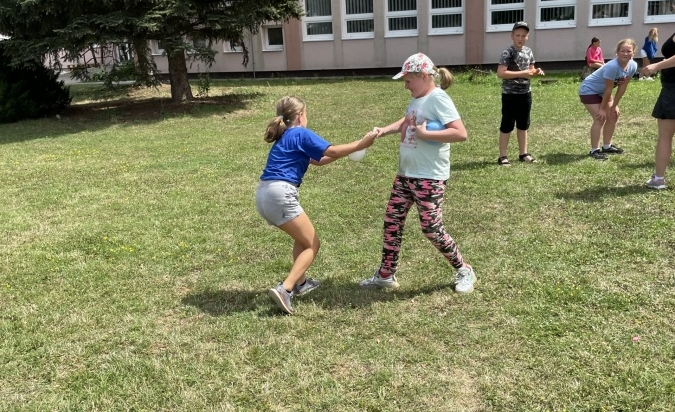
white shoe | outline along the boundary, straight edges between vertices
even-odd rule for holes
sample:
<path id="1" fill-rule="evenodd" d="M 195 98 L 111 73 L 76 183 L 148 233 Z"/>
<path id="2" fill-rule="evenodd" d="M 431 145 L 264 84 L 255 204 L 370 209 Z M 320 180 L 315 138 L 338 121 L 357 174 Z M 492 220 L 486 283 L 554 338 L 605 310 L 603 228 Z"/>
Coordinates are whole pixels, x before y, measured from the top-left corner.
<path id="1" fill-rule="evenodd" d="M 465 266 L 457 270 L 455 284 L 455 292 L 460 293 L 471 293 L 474 289 L 474 284 L 477 279 L 473 270 L 471 266 L 465 264 Z"/>
<path id="2" fill-rule="evenodd" d="M 374 273 L 372 277 L 364 280 L 359 283 L 360 286 L 364 288 L 375 288 L 379 289 L 388 288 L 397 288 L 400 286 L 396 280 L 395 274 L 385 278 L 380 277 L 379 272 L 379 268 L 376 268 Z"/>

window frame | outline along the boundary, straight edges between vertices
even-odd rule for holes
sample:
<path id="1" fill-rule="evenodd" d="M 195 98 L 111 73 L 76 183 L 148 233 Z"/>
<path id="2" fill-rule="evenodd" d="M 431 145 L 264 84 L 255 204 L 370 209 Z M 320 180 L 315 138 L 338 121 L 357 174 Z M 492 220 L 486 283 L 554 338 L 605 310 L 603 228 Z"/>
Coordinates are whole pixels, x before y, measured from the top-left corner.
<path id="1" fill-rule="evenodd" d="M 537 12 L 535 26 L 536 29 L 548 29 L 571 28 L 577 27 L 578 5 L 578 0 L 537 0 Z M 574 7 L 574 19 L 570 20 L 554 21 L 541 21 L 541 13 L 543 9 L 554 8 L 557 7 Z"/>
<path id="2" fill-rule="evenodd" d="M 459 7 L 445 8 L 433 9 L 432 6 L 433 0 L 428 0 L 429 10 L 429 20 L 428 35 L 464 34 L 465 28 L 465 5 L 467 0 L 461 0 L 461 4 Z M 433 16 L 438 15 L 457 15 L 458 13 L 461 17 L 462 26 L 447 28 L 433 28 Z"/>
<path id="3" fill-rule="evenodd" d="M 223 53 L 243 53 L 243 48 L 242 43 L 243 45 L 243 40 L 237 43 L 235 43 L 234 47 L 235 48 L 231 47 L 231 42 L 227 40 L 223 42 Z"/>
<path id="4" fill-rule="evenodd" d="M 589 20 L 588 27 L 608 26 L 631 25 L 632 23 L 633 0 L 590 0 L 589 5 Z M 593 15 L 593 5 L 600 5 L 621 4 L 624 3 L 628 3 L 627 17 L 609 18 L 595 18 Z"/>
<path id="5" fill-rule="evenodd" d="M 492 13 L 496 11 L 512 11 L 523 10 L 523 18 L 519 21 L 527 21 L 526 14 L 525 0 L 523 0 L 519 3 L 514 3 L 499 5 L 493 5 L 491 0 L 486 0 L 486 32 L 499 32 L 512 31 L 514 24 L 519 20 L 506 24 L 492 24 Z"/>
<path id="6" fill-rule="evenodd" d="M 263 47 L 263 51 L 283 51 L 285 47 L 285 41 L 284 30 L 283 25 L 279 24 L 266 24 L 262 26 L 263 41 L 262 43 Z M 281 33 L 282 45 L 271 45 L 269 35 L 269 29 L 280 29 Z"/>
<path id="7" fill-rule="evenodd" d="M 165 55 L 165 50 L 162 46 L 160 49 L 161 41 L 159 40 L 152 40 L 151 50 L 151 54 L 153 55 L 162 56 L 160 55 Z"/>
<path id="8" fill-rule="evenodd" d="M 675 13 L 659 15 L 648 16 L 648 13 L 650 0 L 645 1 L 644 23 L 670 23 L 675 22 Z M 674 0 L 670 0 L 671 6 L 672 11 L 672 6 L 675 2 Z"/>
<path id="9" fill-rule="evenodd" d="M 415 10 L 399 11 L 389 11 L 389 1 L 385 0 L 385 38 L 402 37 L 415 37 L 419 35 L 419 0 L 415 0 Z M 390 30 L 389 23 L 389 18 L 404 18 L 407 17 L 414 17 L 416 20 L 416 29 L 412 30 Z"/>
<path id="10" fill-rule="evenodd" d="M 374 12 L 374 6 L 375 8 L 374 0 L 365 0 L 371 2 L 373 12 L 369 13 L 352 14 L 348 15 L 347 12 L 347 0 L 341 0 L 341 7 L 342 15 L 341 13 L 342 25 L 342 39 L 371 39 L 375 37 L 374 26 L 375 21 Z M 367 20 L 373 20 L 373 31 L 369 32 L 348 33 L 348 22 L 353 21 L 364 21 Z"/>
<path id="11" fill-rule="evenodd" d="M 305 13 L 302 18 L 303 36 L 303 41 L 334 41 L 333 17 L 332 4 L 331 7 L 330 15 L 315 16 L 309 17 L 306 15 L 307 5 L 307 1 L 313 1 L 311 0 L 303 0 L 302 5 Z M 331 34 L 311 35 L 307 34 L 307 23 L 331 23 Z"/>

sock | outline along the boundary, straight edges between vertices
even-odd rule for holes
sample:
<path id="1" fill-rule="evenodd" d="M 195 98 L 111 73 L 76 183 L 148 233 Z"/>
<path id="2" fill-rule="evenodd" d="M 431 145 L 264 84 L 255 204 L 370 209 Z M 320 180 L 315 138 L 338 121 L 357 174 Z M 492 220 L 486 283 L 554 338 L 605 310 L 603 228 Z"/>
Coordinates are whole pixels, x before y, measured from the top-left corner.
<path id="1" fill-rule="evenodd" d="M 592 148 L 590 152 L 591 153 L 597 152 L 600 151 L 600 148 Z"/>
<path id="2" fill-rule="evenodd" d="M 660 180 L 664 179 L 664 176 L 658 176 L 655 174 L 654 173 L 654 177 L 656 180 Z"/>
<path id="3" fill-rule="evenodd" d="M 392 274 L 390 273 L 386 274 L 382 273 L 381 269 L 379 272 L 378 270 L 379 276 L 379 277 L 383 279 L 387 279 L 387 278 L 391 277 Z"/>
<path id="4" fill-rule="evenodd" d="M 603 149 L 609 149 L 611 147 L 611 143 L 608 145 L 603 144 Z"/>

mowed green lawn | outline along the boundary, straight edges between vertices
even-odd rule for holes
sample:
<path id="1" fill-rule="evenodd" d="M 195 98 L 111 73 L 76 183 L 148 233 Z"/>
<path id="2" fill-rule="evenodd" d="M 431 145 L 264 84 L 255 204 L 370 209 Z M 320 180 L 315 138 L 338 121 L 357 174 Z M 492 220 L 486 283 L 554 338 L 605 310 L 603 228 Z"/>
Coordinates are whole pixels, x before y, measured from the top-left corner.
<path id="1" fill-rule="evenodd" d="M 294 301 L 296 315 L 282 316 L 266 292 L 286 275 L 291 265 L 291 239 L 256 215 L 254 193 L 269 147 L 262 137 L 277 100 L 288 93 L 305 99 L 309 109 L 309 127 L 335 144 L 356 140 L 374 126 L 383 126 L 402 117 L 410 96 L 400 80 L 376 79 L 213 81 L 209 97 L 189 106 L 169 103 L 167 86 L 159 90 L 104 92 L 93 86 L 73 86 L 73 108 L 60 117 L 0 125 L 0 411 L 670 411 L 675 403 L 675 239 L 675 188 L 658 192 L 643 187 L 653 169 L 656 123 L 650 114 L 661 85 L 657 82 L 631 82 L 621 103 L 622 115 L 614 142 L 627 152 L 604 162 L 588 159 L 590 118 L 578 100 L 576 73 L 547 86 L 534 81 L 530 150 L 539 164 L 518 163 L 515 135 L 510 146 L 511 169 L 496 166 L 501 91 L 496 76 L 474 80 L 460 73 L 450 92 L 470 134 L 467 142 L 452 145 L 452 170 L 444 205 L 444 222 L 479 277 L 474 294 L 456 295 L 450 285 L 455 272 L 421 234 L 414 208 L 406 228 L 398 277 L 401 288 L 392 292 L 361 290 L 358 285 L 379 264 L 383 213 L 397 166 L 397 137 L 379 139 L 361 163 L 344 159 L 324 167 L 311 167 L 301 188 L 301 203 L 317 228 L 323 247 L 307 275 L 323 280 L 322 288 Z"/>

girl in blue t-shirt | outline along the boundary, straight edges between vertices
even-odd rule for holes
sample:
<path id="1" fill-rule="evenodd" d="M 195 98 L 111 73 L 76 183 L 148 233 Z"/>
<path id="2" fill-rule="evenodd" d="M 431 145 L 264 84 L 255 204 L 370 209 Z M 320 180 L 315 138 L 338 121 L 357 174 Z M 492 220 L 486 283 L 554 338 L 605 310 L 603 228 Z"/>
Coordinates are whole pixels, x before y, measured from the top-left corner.
<path id="1" fill-rule="evenodd" d="M 451 73 L 445 68 L 437 69 L 427 55 L 419 53 L 408 57 L 401 70 L 393 79 L 403 78 L 406 89 L 410 90 L 412 98 L 403 118 L 385 127 L 373 129 L 377 136 L 398 133 L 400 137 L 398 173 L 394 181 L 385 214 L 382 256 L 380 266 L 375 269 L 373 276 L 360 282 L 360 286 L 366 288 L 394 288 L 399 286 L 395 276 L 398 266 L 400 249 L 405 221 L 410 209 L 414 203 L 418 210 L 421 229 L 423 233 L 457 271 L 454 284 L 456 293 L 471 293 L 476 278 L 472 267 L 465 262 L 454 240 L 445 229 L 442 216 L 442 208 L 446 184 L 450 171 L 450 143 L 466 141 L 467 132 L 453 102 L 444 90 L 450 86 L 453 79 Z M 433 121 L 443 124 L 442 130 L 432 130 L 426 126 Z M 440 77 L 440 89 L 435 84 L 435 77 Z"/>
<path id="2" fill-rule="evenodd" d="M 278 227 L 294 239 L 293 252 L 293 265 L 290 272 L 283 282 L 269 290 L 269 294 L 281 310 L 289 314 L 293 313 L 292 298 L 306 293 L 318 287 L 320 282 L 306 277 L 305 273 L 313 261 L 320 248 L 319 239 L 311 222 L 298 201 L 298 189 L 310 164 L 321 166 L 330 163 L 335 160 L 371 146 L 376 136 L 369 131 L 362 139 L 348 144 L 332 145 L 328 142 L 307 128 L 307 112 L 305 103 L 299 98 L 287 96 L 278 101 L 276 107 L 277 117 L 272 120 L 267 127 L 264 140 L 272 144 L 256 193 L 256 207 L 261 216 L 271 225 Z"/>
<path id="3" fill-rule="evenodd" d="M 650 64 L 658 50 L 658 28 L 654 27 L 648 32 L 648 36 L 645 39 L 644 44 L 640 52 L 640 56 L 642 59 L 642 66 L 645 67 Z M 644 76 L 639 79 L 642 80 L 653 80 L 651 76 Z"/>
<path id="4" fill-rule="evenodd" d="M 598 69 L 583 80 L 578 92 L 581 101 L 591 116 L 593 121 L 590 131 L 591 149 L 588 156 L 600 160 L 607 160 L 607 154 L 622 154 L 624 150 L 612 144 L 612 138 L 620 113 L 618 103 L 625 92 L 631 78 L 637 71 L 637 64 L 633 59 L 637 46 L 633 39 L 624 39 L 617 44 L 616 51 L 617 57 Z M 599 144 L 601 133 L 603 142 L 602 149 Z M 612 98 L 612 91 L 616 87 L 616 93 Z"/>

